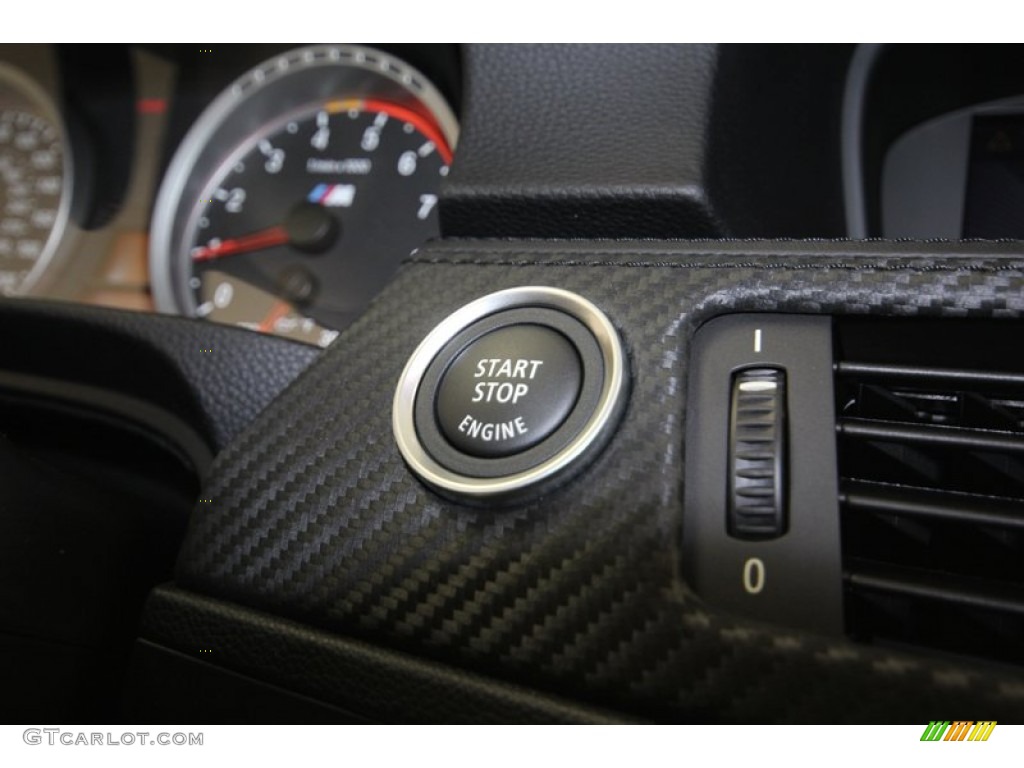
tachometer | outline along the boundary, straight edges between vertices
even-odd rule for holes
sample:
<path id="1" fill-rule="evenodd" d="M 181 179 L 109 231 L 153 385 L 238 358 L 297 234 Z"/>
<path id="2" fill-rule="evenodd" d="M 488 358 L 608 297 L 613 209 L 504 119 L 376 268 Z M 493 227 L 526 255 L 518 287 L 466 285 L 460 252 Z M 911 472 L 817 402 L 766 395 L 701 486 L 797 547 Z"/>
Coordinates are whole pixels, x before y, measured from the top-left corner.
<path id="1" fill-rule="evenodd" d="M 457 131 L 455 119 L 443 98 L 423 76 L 387 54 L 355 46 L 316 46 L 298 50 L 261 65 L 231 86 L 200 118 L 172 163 L 158 201 L 151 248 L 151 262 L 157 307 L 324 345 L 357 316 L 409 252 L 438 232 L 436 203 L 441 179 L 447 174 Z"/>
<path id="2" fill-rule="evenodd" d="M 42 90 L 18 70 L 0 63 L 0 294 L 11 295 L 25 293 L 38 281 L 56 250 L 68 219 L 71 181 L 67 146 L 57 110 Z"/>

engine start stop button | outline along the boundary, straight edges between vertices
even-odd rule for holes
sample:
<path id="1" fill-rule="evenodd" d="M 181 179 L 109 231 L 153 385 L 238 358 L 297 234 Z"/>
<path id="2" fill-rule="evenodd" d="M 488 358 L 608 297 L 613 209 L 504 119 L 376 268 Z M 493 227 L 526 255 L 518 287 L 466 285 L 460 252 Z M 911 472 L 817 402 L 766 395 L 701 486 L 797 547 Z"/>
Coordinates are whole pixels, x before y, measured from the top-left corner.
<path id="1" fill-rule="evenodd" d="M 495 330 L 474 341 L 457 356 L 445 373 L 438 388 L 436 411 L 439 428 L 451 445 L 470 456 L 496 458 L 516 454 L 542 442 L 560 427 L 576 404 L 582 381 L 581 361 L 574 346 L 558 331 L 539 325 L 516 325 Z"/>
<path id="2" fill-rule="evenodd" d="M 606 445 L 625 406 L 628 378 L 624 352 L 616 330 L 600 309 L 579 295 L 548 286 L 524 286 L 491 293 L 462 306 L 435 326 L 413 352 L 399 378 L 392 405 L 392 426 L 397 446 L 411 471 L 432 488 L 460 500 L 483 499 L 514 502 L 566 482 Z"/>

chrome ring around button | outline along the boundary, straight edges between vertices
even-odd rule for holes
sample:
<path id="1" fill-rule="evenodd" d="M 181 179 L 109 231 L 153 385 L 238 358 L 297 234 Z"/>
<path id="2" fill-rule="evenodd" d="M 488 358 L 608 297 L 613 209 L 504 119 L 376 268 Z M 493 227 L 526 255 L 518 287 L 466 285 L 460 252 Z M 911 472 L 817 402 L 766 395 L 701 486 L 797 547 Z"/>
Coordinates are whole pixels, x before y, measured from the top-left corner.
<path id="1" fill-rule="evenodd" d="M 597 450 L 608 437 L 623 409 L 628 382 L 623 349 L 617 333 L 608 318 L 594 304 L 571 292 L 545 286 L 524 286 L 501 291 L 482 297 L 459 309 L 434 328 L 412 354 L 401 375 L 393 400 L 392 419 L 393 430 L 399 450 L 412 471 L 429 485 L 457 496 L 480 499 L 511 496 L 556 477 L 582 461 L 587 453 Z M 559 451 L 540 463 L 521 471 L 493 477 L 473 477 L 453 470 L 437 461 L 426 449 L 417 432 L 415 414 L 420 385 L 427 370 L 451 340 L 475 323 L 494 314 L 521 308 L 555 309 L 579 321 L 593 337 L 599 347 L 603 372 L 600 389 L 593 411 L 575 436 Z"/>

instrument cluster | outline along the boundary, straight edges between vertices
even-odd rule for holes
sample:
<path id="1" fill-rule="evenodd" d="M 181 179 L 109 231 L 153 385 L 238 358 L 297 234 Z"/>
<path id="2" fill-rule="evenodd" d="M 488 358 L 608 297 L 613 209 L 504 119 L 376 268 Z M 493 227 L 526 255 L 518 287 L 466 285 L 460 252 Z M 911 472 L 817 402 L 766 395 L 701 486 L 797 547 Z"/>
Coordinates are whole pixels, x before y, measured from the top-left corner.
<path id="1" fill-rule="evenodd" d="M 410 252 L 439 233 L 438 199 L 458 141 L 458 51 L 452 46 L 395 46 L 396 51 L 357 44 L 295 46 L 24 46 L 0 47 L 0 291 L 7 295 L 25 295 L 180 314 L 326 346 L 358 316 Z"/>

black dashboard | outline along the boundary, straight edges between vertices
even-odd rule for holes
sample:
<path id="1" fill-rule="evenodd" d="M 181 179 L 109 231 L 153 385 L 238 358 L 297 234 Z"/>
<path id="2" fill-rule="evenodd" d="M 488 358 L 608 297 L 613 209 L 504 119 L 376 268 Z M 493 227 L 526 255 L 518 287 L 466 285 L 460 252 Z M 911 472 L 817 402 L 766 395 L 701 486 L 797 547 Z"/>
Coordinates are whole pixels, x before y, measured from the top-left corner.
<path id="1" fill-rule="evenodd" d="M 0 309 L 7 335 L 0 375 L 1 458 L 9 475 L 0 575 L 0 639 L 10 661 L 8 719 L 251 722 L 916 722 L 942 706 L 1010 722 L 1024 713 L 1024 462 L 1022 169 L 1020 46 L 674 45 L 371 45 L 72 45 L 0 47 Z"/>

